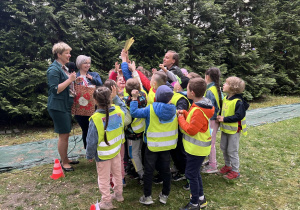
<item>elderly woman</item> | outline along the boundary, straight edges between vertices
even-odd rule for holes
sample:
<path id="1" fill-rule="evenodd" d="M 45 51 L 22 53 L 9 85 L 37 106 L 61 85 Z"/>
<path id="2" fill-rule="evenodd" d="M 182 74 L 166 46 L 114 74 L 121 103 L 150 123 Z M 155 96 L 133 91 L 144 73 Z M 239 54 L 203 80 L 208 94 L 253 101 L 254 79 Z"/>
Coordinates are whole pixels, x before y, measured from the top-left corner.
<path id="1" fill-rule="evenodd" d="M 90 57 L 83 55 L 79 55 L 76 60 L 76 65 L 79 70 L 76 75 L 78 79 L 76 80 L 77 84 L 88 86 L 93 85 L 97 86 L 101 86 L 102 85 L 102 81 L 99 74 L 96 72 L 91 72 L 89 71 L 91 64 L 91 57 Z M 85 150 L 86 148 L 86 140 L 89 124 L 89 117 L 91 116 L 85 116 L 75 115 L 75 118 L 82 130 L 82 137 Z"/>
<path id="2" fill-rule="evenodd" d="M 71 107 L 73 103 L 75 94 L 74 87 L 74 82 L 76 78 L 76 72 L 69 73 L 67 68 L 65 66 L 66 63 L 68 63 L 71 56 L 70 51 L 72 50 L 70 46 L 63 42 L 55 43 L 52 50 L 55 60 L 49 67 L 47 71 L 48 89 L 48 102 L 47 107 L 49 114 L 52 119 L 54 123 L 54 128 L 55 132 L 59 134 L 58 145 L 58 151 L 61 159 L 62 167 L 65 171 L 74 171 L 74 168 L 69 164 L 78 164 L 78 161 L 73 161 L 69 160 L 67 156 L 68 146 L 69 133 L 71 132 Z"/>

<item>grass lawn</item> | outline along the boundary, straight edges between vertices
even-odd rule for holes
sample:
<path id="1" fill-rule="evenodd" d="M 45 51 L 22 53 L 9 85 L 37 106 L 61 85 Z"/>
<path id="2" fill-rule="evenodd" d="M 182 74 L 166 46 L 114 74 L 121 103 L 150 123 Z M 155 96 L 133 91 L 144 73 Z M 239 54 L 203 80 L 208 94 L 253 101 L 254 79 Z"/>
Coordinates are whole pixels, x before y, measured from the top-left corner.
<path id="1" fill-rule="evenodd" d="M 299 209 L 300 203 L 300 180 L 299 176 L 300 172 L 300 157 L 299 153 L 300 143 L 299 139 L 300 133 L 299 125 L 300 123 L 300 118 L 293 119 L 256 127 L 249 128 L 247 137 L 241 137 L 240 144 L 240 168 L 241 176 L 238 180 L 230 181 L 224 179 L 221 175 L 213 174 L 209 175 L 205 174 L 202 175 L 205 193 L 208 203 L 207 209 Z M 76 171 L 66 174 L 66 177 L 58 180 L 52 180 L 49 176 L 52 174 L 53 164 L 44 165 L 25 170 L 15 170 L 11 172 L 0 174 L 1 185 L 0 186 L 0 209 L 89 209 L 90 205 L 101 198 L 98 188 L 97 181 L 97 175 L 95 163 L 89 163 L 84 159 L 80 159 L 81 163 L 75 166 Z M 141 205 L 138 201 L 139 197 L 143 194 L 143 190 L 136 180 L 126 177 L 127 185 L 124 189 L 123 195 L 125 200 L 122 204 L 115 202 L 114 204 L 120 209 L 177 209 L 186 204 L 189 200 L 189 192 L 183 189 L 184 181 L 176 182 L 172 182 L 171 191 L 167 205 L 160 204 L 157 198 L 162 186 L 160 185 L 153 185 L 153 189 L 152 196 L 155 200 L 155 204 L 149 207 Z M 217 156 L 219 168 L 224 165 L 222 154 L 219 148 L 220 134 L 218 132 L 217 143 Z M 299 103 L 299 97 L 297 101 L 291 103 Z"/>

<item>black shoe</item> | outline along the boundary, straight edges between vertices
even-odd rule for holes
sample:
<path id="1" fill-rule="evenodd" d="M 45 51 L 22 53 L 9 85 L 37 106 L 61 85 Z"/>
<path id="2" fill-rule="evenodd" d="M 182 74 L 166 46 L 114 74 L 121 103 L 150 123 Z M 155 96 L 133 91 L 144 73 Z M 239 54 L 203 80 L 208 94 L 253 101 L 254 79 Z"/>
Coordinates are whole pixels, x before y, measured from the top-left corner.
<path id="1" fill-rule="evenodd" d="M 185 207 L 182 207 L 178 210 L 200 210 L 200 207 L 198 203 L 195 207 L 192 203 L 189 202 Z"/>
<path id="2" fill-rule="evenodd" d="M 69 172 L 74 171 L 74 168 L 73 167 L 67 168 L 63 168 L 65 167 L 61 166 L 62 168 L 65 172 Z"/>
<path id="3" fill-rule="evenodd" d="M 187 183 L 187 184 L 183 186 L 183 189 L 188 191 L 189 189 L 190 191 L 190 186 L 188 182 Z"/>
<path id="4" fill-rule="evenodd" d="M 199 204 L 201 209 L 206 207 L 207 206 L 207 202 L 205 197 L 205 195 L 203 200 L 200 200 L 199 198 Z"/>
<path id="5" fill-rule="evenodd" d="M 173 181 L 180 181 L 186 179 L 185 175 L 184 174 L 180 174 L 179 172 L 175 174 L 174 175 L 172 178 Z"/>
<path id="6" fill-rule="evenodd" d="M 159 177 L 155 177 L 153 180 L 154 184 L 162 184 L 163 182 L 163 180 Z"/>
<path id="7" fill-rule="evenodd" d="M 74 165 L 76 164 L 79 164 L 80 162 L 75 160 L 68 163 Z"/>

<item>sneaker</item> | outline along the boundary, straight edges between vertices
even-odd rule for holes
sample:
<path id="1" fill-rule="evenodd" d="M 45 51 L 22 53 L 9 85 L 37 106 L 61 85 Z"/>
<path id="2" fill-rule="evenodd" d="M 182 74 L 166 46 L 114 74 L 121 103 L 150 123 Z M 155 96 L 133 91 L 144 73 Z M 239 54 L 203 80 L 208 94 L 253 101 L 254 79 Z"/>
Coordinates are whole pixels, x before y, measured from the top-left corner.
<path id="1" fill-rule="evenodd" d="M 231 171 L 226 175 L 224 175 L 224 178 L 226 179 L 233 180 L 231 179 L 236 179 L 240 177 L 240 173 L 239 172 Z"/>
<path id="2" fill-rule="evenodd" d="M 122 181 L 123 183 L 123 187 L 126 187 L 126 182 L 124 177 Z"/>
<path id="3" fill-rule="evenodd" d="M 99 206 L 101 210 L 102 209 L 107 209 L 105 210 L 109 209 L 112 209 L 117 208 L 110 202 L 100 202 Z"/>
<path id="4" fill-rule="evenodd" d="M 162 178 L 158 175 L 156 176 L 155 176 L 153 180 L 154 184 L 162 184 L 163 182 Z"/>
<path id="5" fill-rule="evenodd" d="M 203 200 L 200 200 L 199 198 L 199 204 L 200 208 L 205 208 L 207 206 L 207 202 L 205 197 L 205 195 Z"/>
<path id="6" fill-rule="evenodd" d="M 220 169 L 219 173 L 224 174 L 226 174 L 232 170 L 232 167 L 228 166 L 225 165 L 225 166 Z"/>
<path id="7" fill-rule="evenodd" d="M 190 190 L 190 186 L 188 182 L 183 186 L 183 189 L 189 191 Z"/>
<path id="8" fill-rule="evenodd" d="M 167 202 L 168 196 L 163 194 L 162 195 L 162 191 L 159 195 L 159 201 L 164 204 L 168 203 Z"/>
<path id="9" fill-rule="evenodd" d="M 172 178 L 173 181 L 178 181 L 186 179 L 185 175 L 181 174 L 179 172 L 175 174 Z"/>
<path id="10" fill-rule="evenodd" d="M 196 206 L 189 202 L 186 206 L 180 208 L 180 210 L 200 210 L 200 206 L 198 203 Z"/>
<path id="11" fill-rule="evenodd" d="M 145 197 L 145 196 L 144 194 L 141 198 L 140 196 L 139 202 L 146 205 L 149 205 L 154 203 L 151 196 Z"/>
<path id="12" fill-rule="evenodd" d="M 111 195 L 111 198 L 119 202 L 120 202 L 124 201 L 124 198 L 121 193 L 121 195 L 116 195 L 115 193 Z"/>
<path id="13" fill-rule="evenodd" d="M 209 160 L 207 160 L 203 162 L 202 165 L 202 166 L 206 166 L 209 165 Z"/>
<path id="14" fill-rule="evenodd" d="M 206 165 L 208 166 L 203 167 L 201 171 L 203 173 L 211 174 L 212 173 L 217 173 L 218 171 L 217 167 L 213 167 L 209 165 Z"/>

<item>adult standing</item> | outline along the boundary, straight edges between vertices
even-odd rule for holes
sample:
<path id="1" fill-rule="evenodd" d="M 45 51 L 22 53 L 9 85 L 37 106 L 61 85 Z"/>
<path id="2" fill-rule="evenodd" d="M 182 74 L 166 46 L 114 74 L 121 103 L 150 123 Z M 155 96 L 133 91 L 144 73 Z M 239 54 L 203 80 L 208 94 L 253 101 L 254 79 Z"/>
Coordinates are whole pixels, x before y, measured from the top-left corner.
<path id="1" fill-rule="evenodd" d="M 83 55 L 79 55 L 76 60 L 76 65 L 79 70 L 76 75 L 77 78 L 76 83 L 80 85 L 89 86 L 93 85 L 96 86 L 100 86 L 102 85 L 102 81 L 100 76 L 97 72 L 93 72 L 89 71 L 91 64 L 91 57 L 90 57 Z M 82 130 L 82 137 L 85 150 L 87 145 L 86 140 L 89 124 L 89 120 L 90 116 L 87 116 L 75 115 L 75 118 Z"/>
<path id="2" fill-rule="evenodd" d="M 65 171 L 74 171 L 74 168 L 69 164 L 76 164 L 80 162 L 74 161 L 69 160 L 67 156 L 68 146 L 69 133 L 71 132 L 71 107 L 73 103 L 75 94 L 74 87 L 74 82 L 76 78 L 76 72 L 69 73 L 67 68 L 65 66 L 66 63 L 68 63 L 71 56 L 70 52 L 72 49 L 70 46 L 63 42 L 55 43 L 52 50 L 55 60 L 49 67 L 47 71 L 48 89 L 48 100 L 47 107 L 49 114 L 52 119 L 54 123 L 54 128 L 55 132 L 59 134 L 58 145 L 58 151 L 61 159 L 62 167 Z"/>

